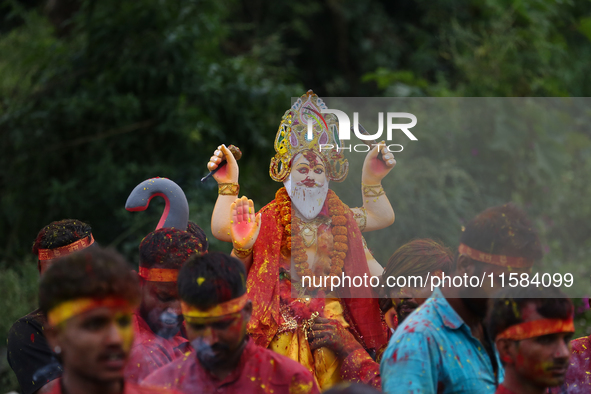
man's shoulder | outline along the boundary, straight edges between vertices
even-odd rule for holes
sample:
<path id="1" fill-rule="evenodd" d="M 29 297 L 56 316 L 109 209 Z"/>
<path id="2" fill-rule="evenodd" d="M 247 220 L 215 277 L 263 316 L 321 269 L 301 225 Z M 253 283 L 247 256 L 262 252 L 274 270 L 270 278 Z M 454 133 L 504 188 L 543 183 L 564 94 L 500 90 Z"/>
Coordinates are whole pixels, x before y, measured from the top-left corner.
<path id="1" fill-rule="evenodd" d="M 406 334 L 416 333 L 421 334 L 427 334 L 435 331 L 439 331 L 441 323 L 441 319 L 436 309 L 436 302 L 434 298 L 430 298 L 413 312 L 402 322 L 398 326 L 394 333 L 394 337 Z"/>
<path id="2" fill-rule="evenodd" d="M 20 331 L 24 329 L 43 329 L 44 321 L 45 321 L 44 316 L 41 311 L 37 309 L 37 310 L 33 311 L 26 315 L 16 320 L 13 324 L 9 332 L 13 332 Z"/>
<path id="3" fill-rule="evenodd" d="M 153 384 L 157 386 L 159 384 L 174 378 L 178 373 L 182 371 L 185 364 L 190 364 L 195 357 L 194 353 L 189 353 L 170 362 L 159 368 L 147 376 L 142 382 L 142 387 L 144 384 L 149 385 Z"/>

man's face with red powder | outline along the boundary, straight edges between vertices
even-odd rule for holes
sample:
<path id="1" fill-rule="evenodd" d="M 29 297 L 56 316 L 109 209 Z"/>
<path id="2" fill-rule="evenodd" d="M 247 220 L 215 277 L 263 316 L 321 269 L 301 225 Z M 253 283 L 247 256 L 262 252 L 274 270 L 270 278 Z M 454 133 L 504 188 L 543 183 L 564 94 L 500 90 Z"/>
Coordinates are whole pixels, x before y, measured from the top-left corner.
<path id="1" fill-rule="evenodd" d="M 155 334 L 165 338 L 170 338 L 179 332 L 183 319 L 177 287 L 177 282 L 154 282 L 141 279 L 141 296 L 140 315 L 146 322 Z"/>
<path id="2" fill-rule="evenodd" d="M 517 341 L 516 340 L 509 352 L 508 359 L 502 360 L 513 365 L 518 376 L 534 384 L 539 387 L 553 387 L 561 385 L 564 381 L 569 364 L 569 360 L 571 352 L 570 343 L 573 333 L 555 333 Z M 545 318 L 537 312 L 535 303 L 528 303 L 522 310 L 522 315 L 525 322 L 543 319 Z"/>
<path id="3" fill-rule="evenodd" d="M 249 301 L 241 311 L 235 313 L 214 318 L 208 318 L 187 322 L 187 335 L 195 350 L 197 358 L 206 369 L 212 369 L 219 368 L 232 363 L 233 360 L 240 357 L 237 351 L 243 343 L 246 335 L 246 326 L 250 318 L 252 311 L 252 305 Z"/>

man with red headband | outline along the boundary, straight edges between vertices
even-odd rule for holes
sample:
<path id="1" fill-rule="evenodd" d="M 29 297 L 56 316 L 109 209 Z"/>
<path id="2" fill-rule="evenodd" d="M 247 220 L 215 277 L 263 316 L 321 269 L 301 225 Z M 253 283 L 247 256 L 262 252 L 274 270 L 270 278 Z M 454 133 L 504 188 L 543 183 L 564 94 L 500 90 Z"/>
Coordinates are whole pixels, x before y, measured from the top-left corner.
<path id="1" fill-rule="evenodd" d="M 43 276 L 40 284 L 39 297 L 40 308 L 47 318 L 48 325 L 46 333 L 49 344 L 61 360 L 63 367 L 63 376 L 53 381 L 42 389 L 42 393 L 57 394 L 139 394 L 174 393 L 174 391 L 141 387 L 124 380 L 124 369 L 133 340 L 132 313 L 139 301 L 140 294 L 137 278 L 120 255 L 113 251 L 97 248 L 73 254 L 52 265 Z"/>
<path id="2" fill-rule="evenodd" d="M 7 356 L 9 364 L 17 377 L 23 394 L 31 394 L 37 391 L 47 383 L 61 376 L 62 367 L 49 347 L 44 333 L 46 324 L 45 318 L 39 308 L 16 321 L 9 331 L 7 342 L 8 352 Z M 91 228 L 88 224 L 72 219 L 56 221 L 44 227 L 37 235 L 32 250 L 37 257 L 38 273 L 43 274 L 54 262 L 72 253 L 90 247 L 94 242 Z"/>
<path id="3" fill-rule="evenodd" d="M 459 254 L 454 277 L 493 275 L 495 281 L 492 286 L 489 280 L 483 282 L 481 288 L 454 287 L 451 282 L 434 290 L 432 296 L 406 319 L 394 333 L 383 356 L 380 367 L 383 391 L 387 393 L 450 393 L 493 394 L 504 375 L 494 344 L 483 323 L 488 307 L 488 300 L 501 286 L 499 275 L 503 273 L 508 277 L 509 272 L 518 274 L 528 272 L 536 261 L 542 258 L 542 251 L 537 234 L 523 211 L 510 203 L 485 210 L 468 223 L 460 238 Z"/>
<path id="4" fill-rule="evenodd" d="M 141 304 L 137 312 L 133 316 L 133 324 L 136 338 L 130 356 L 130 361 L 126 368 L 126 378 L 135 382 L 140 382 L 152 372 L 173 360 L 182 356 L 187 352 L 191 350 L 190 345 L 183 334 L 183 322 L 177 288 L 177 279 L 180 267 L 190 256 L 204 252 L 202 242 L 190 233 L 172 228 L 161 228 L 147 235 L 141 243 L 139 248 L 140 252 L 139 273 L 141 289 Z"/>
<path id="5" fill-rule="evenodd" d="M 246 327 L 252 314 L 252 304 L 246 292 L 246 272 L 242 263 L 238 260 L 222 253 L 211 253 L 191 258 L 182 268 L 179 277 L 179 291 L 183 313 L 187 326 L 187 333 L 195 350 L 194 352 L 172 362 L 150 375 L 143 383 L 155 386 L 177 389 L 183 393 L 260 393 L 291 394 L 318 393 L 318 389 L 310 372 L 298 363 L 274 352 L 256 345 L 253 340 L 246 335 Z"/>
<path id="6" fill-rule="evenodd" d="M 574 309 L 572 303 L 565 294 L 555 287 L 542 288 L 532 287 L 523 288 L 519 287 L 505 289 L 499 293 L 492 304 L 487 321 L 487 325 L 490 334 L 495 340 L 496 346 L 505 369 L 505 378 L 495 394 L 544 394 L 548 388 L 561 385 L 564 381 L 569 366 L 570 348 L 570 341 L 574 332 L 573 315 Z"/>

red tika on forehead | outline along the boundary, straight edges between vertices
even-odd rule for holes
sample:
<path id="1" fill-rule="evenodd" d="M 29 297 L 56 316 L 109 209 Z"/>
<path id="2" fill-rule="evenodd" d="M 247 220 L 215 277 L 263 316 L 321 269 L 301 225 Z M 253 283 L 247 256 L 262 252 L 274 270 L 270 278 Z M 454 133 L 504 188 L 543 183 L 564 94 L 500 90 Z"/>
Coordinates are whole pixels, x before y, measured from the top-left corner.
<path id="1" fill-rule="evenodd" d="M 310 151 L 307 151 L 303 153 L 303 155 L 309 162 L 311 167 L 314 167 L 319 164 L 318 161 L 318 157 L 314 152 Z"/>

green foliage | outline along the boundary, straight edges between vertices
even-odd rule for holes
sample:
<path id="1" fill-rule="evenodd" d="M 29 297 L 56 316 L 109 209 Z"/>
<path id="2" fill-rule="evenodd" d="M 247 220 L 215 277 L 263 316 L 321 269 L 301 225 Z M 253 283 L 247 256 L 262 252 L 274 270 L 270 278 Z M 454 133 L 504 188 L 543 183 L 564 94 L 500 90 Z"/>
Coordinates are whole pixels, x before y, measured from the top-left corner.
<path id="1" fill-rule="evenodd" d="M 0 269 L 0 286 L 3 295 L 0 299 L 0 308 L 2 311 L 2 319 L 0 319 L 0 342 L 2 348 L 6 342 L 9 329 L 16 320 L 34 310 L 37 304 L 37 299 L 38 273 L 35 263 L 32 258 L 27 258 L 22 264 L 6 269 Z M 0 386 L 4 389 L 18 387 L 16 379 L 6 360 L 6 355 L 2 353 L 3 357 L 0 360 Z"/>

